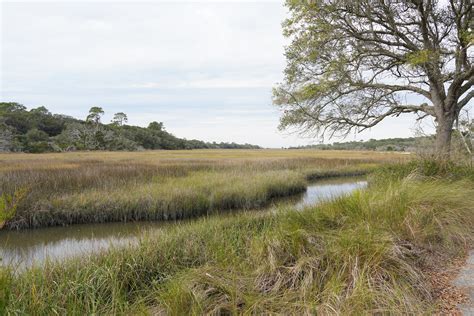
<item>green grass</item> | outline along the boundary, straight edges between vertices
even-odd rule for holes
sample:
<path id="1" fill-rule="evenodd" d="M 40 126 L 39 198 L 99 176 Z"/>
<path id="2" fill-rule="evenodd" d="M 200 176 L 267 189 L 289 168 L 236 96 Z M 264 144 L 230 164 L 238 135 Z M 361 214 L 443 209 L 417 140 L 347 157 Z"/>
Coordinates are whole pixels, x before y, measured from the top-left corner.
<path id="1" fill-rule="evenodd" d="M 430 293 L 430 286 L 422 272 L 423 268 L 431 264 L 440 264 L 443 258 L 459 254 L 472 239 L 474 226 L 474 187 L 472 182 L 461 177 L 449 179 L 423 175 L 412 169 L 409 177 L 397 177 L 389 174 L 392 170 L 378 173 L 379 182 L 373 180 L 368 189 L 301 211 L 285 208 L 277 212 L 243 213 L 204 218 L 190 223 L 182 224 L 149 234 L 138 245 L 61 263 L 49 264 L 42 268 L 32 268 L 14 276 L 12 282 L 6 282 L 4 293 L 9 293 L 6 311 L 12 314 L 120 314 L 161 313 L 173 315 L 217 313 L 246 314 L 430 314 L 434 311 L 436 303 Z"/>
<path id="2" fill-rule="evenodd" d="M 377 168 L 373 174 L 373 178 L 379 182 L 383 181 L 385 179 L 391 181 L 394 179 L 402 179 L 409 176 L 415 176 L 419 178 L 430 179 L 437 179 L 441 178 L 446 180 L 467 179 L 474 182 L 474 168 L 466 161 L 440 161 L 429 159 L 417 159 L 405 163 L 385 164 L 382 168 Z"/>

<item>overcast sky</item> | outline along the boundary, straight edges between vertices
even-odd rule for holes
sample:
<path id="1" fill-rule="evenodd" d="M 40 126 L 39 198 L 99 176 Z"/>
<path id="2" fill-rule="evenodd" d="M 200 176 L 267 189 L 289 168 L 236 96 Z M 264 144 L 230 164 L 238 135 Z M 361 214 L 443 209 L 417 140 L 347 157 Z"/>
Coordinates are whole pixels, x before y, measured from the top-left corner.
<path id="1" fill-rule="evenodd" d="M 147 126 L 150 121 L 163 121 L 167 130 L 179 137 L 209 141 L 231 141 L 256 144 L 267 147 L 279 147 L 315 143 L 315 139 L 302 138 L 277 131 L 279 113 L 271 103 L 271 88 L 282 79 L 285 60 L 283 55 L 285 40 L 281 34 L 281 23 L 287 14 L 282 1 L 263 1 L 165 2 L 161 1 L 137 3 L 108 1 L 82 2 L 65 1 L 57 2 L 29 1 L 24 2 L 1 1 L 1 62 L 0 101 L 19 102 L 30 108 L 44 105 L 53 112 L 84 118 L 90 106 L 102 106 L 106 113 L 105 122 L 109 121 L 114 112 L 128 113 L 129 124 Z M 411 115 L 396 119 L 392 119 L 360 135 L 352 135 L 346 140 L 412 136 L 415 119 Z"/>

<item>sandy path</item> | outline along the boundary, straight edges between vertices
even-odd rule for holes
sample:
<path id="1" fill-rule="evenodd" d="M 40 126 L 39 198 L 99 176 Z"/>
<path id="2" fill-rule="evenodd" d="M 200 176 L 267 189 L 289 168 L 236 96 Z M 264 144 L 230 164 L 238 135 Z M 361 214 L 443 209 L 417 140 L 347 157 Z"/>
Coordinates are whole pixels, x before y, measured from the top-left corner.
<path id="1" fill-rule="evenodd" d="M 460 305 L 459 308 L 463 315 L 474 315 L 474 250 L 471 250 L 468 257 L 465 265 L 461 269 L 458 275 L 454 281 L 454 285 L 464 290 L 468 297 L 469 301 Z"/>

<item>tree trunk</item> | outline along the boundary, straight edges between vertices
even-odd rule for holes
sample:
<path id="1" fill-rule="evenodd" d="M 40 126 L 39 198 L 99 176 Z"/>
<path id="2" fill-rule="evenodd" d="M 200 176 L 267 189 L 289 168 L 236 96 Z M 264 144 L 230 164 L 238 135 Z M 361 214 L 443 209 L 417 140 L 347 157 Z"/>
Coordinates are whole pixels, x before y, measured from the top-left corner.
<path id="1" fill-rule="evenodd" d="M 454 115 L 447 114 L 437 119 L 436 134 L 436 153 L 439 159 L 448 159 L 450 155 L 452 130 L 454 123 Z"/>

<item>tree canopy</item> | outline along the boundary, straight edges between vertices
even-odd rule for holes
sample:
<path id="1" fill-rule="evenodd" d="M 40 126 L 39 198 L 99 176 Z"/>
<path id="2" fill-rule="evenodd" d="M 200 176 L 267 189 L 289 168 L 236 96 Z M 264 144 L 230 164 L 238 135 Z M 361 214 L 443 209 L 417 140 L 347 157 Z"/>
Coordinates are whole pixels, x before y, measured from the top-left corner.
<path id="1" fill-rule="evenodd" d="M 86 119 L 87 122 L 91 122 L 96 124 L 100 123 L 101 117 L 105 113 L 103 109 L 100 107 L 94 106 L 96 107 L 91 107 L 89 111 L 89 114 Z"/>
<path id="2" fill-rule="evenodd" d="M 260 148 L 257 146 L 248 144 L 224 143 L 210 143 L 197 140 L 188 140 L 176 137 L 165 130 L 162 122 L 151 122 L 148 128 L 125 125 L 128 116 L 122 112 L 116 113 L 111 124 L 102 124 L 100 121 L 105 112 L 99 107 L 92 107 L 85 121 L 58 114 L 53 114 L 44 107 L 35 108 L 28 111 L 26 107 L 17 103 L 0 103 L 0 151 L 21 151 L 34 153 L 58 151 L 85 150 L 124 150 L 159 149 L 188 149 L 211 148 L 219 149 L 234 148 Z"/>
<path id="3" fill-rule="evenodd" d="M 283 23 L 284 35 L 291 40 L 285 54 L 287 61 L 284 81 L 274 89 L 274 103 L 282 108 L 280 128 L 296 128 L 303 132 L 319 135 L 345 135 L 352 131 L 358 132 L 376 125 L 386 118 L 408 113 L 416 113 L 419 119 L 434 117 L 436 124 L 436 145 L 439 153 L 449 153 L 452 128 L 460 112 L 470 101 L 474 95 L 473 89 L 474 77 L 472 46 L 474 42 L 473 27 L 473 3 L 469 0 L 438 1 L 434 0 L 412 0 L 408 1 L 390 0 L 379 1 L 363 0 L 344 1 L 329 0 L 296 1 L 288 0 L 286 4 L 291 16 Z"/>
<path id="4" fill-rule="evenodd" d="M 126 123 L 128 122 L 128 118 L 126 114 L 122 112 L 117 112 L 119 113 L 115 113 L 113 118 L 112 123 L 116 125 L 121 126 Z"/>

